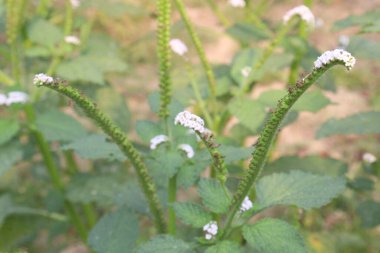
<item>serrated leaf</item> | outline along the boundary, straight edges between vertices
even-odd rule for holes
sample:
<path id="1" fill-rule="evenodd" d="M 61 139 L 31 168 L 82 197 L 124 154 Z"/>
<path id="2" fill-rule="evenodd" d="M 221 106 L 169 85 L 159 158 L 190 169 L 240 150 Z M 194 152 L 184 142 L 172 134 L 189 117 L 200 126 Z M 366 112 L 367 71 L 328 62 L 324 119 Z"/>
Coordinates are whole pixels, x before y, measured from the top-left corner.
<path id="1" fill-rule="evenodd" d="M 70 183 L 67 188 L 66 196 L 71 202 L 78 203 L 91 203 L 93 202 L 101 206 L 107 207 L 113 204 L 114 196 L 118 194 L 124 188 L 121 184 L 117 182 L 115 178 L 104 176 L 91 176 L 82 174 L 75 177 Z"/>
<path id="2" fill-rule="evenodd" d="M 20 129 L 20 125 L 19 125 L 18 121 L 13 120 L 1 119 L 0 120 L 0 145 L 1 145 L 7 142 L 13 138 L 17 134 Z"/>
<path id="3" fill-rule="evenodd" d="M 196 161 L 193 162 L 195 163 L 186 163 L 180 167 L 180 168 L 177 175 L 177 185 L 182 187 L 187 188 L 195 184 L 198 179 L 199 179 L 201 174 L 206 168 L 209 164 L 210 163 L 208 159 L 206 160 L 197 159 L 197 156 L 195 156 Z"/>
<path id="4" fill-rule="evenodd" d="M 119 93 L 114 89 L 107 87 L 96 90 L 97 106 L 104 112 L 122 129 L 127 132 L 130 128 L 131 114 L 125 100 L 125 97 Z"/>
<path id="5" fill-rule="evenodd" d="M 137 218 L 135 214 L 125 208 L 121 208 L 115 212 L 103 216 L 91 231 L 89 235 L 88 242 L 91 247 L 98 253 L 121 253 L 130 252 L 135 246 L 136 241 L 138 237 L 139 231 L 139 227 Z"/>
<path id="6" fill-rule="evenodd" d="M 7 145 L 6 147 L 1 147 L 0 150 L 0 177 L 4 174 L 9 170 L 11 169 L 14 164 L 22 159 L 22 155 L 23 153 L 19 146 L 10 145 L 12 146 Z"/>
<path id="7" fill-rule="evenodd" d="M 39 19 L 38 19 L 31 24 L 28 29 L 28 33 L 29 39 L 33 42 L 47 47 L 52 48 L 60 42 L 63 41 L 63 34 L 59 27 L 56 26 L 52 24 L 45 20 Z"/>
<path id="8" fill-rule="evenodd" d="M 364 112 L 351 115 L 342 119 L 330 119 L 321 126 L 318 130 L 316 134 L 316 138 L 321 138 L 330 136 L 334 135 L 347 134 L 380 134 L 380 112 Z"/>
<path id="9" fill-rule="evenodd" d="M 194 252 L 188 244 L 181 240 L 168 235 L 158 235 L 148 242 L 144 244 L 137 249 L 137 253 L 155 253 L 159 252 L 166 253 L 192 253 Z"/>
<path id="10" fill-rule="evenodd" d="M 146 141 L 144 142 L 149 142 L 152 138 L 156 136 L 164 133 L 164 130 L 156 123 L 151 121 L 145 120 L 141 120 L 136 122 L 136 131 L 141 140 Z"/>
<path id="11" fill-rule="evenodd" d="M 145 196 L 138 182 L 134 181 L 130 181 L 124 185 L 120 191 L 115 194 L 112 198 L 116 205 L 120 207 L 125 206 L 138 213 L 146 214 L 149 213 L 149 209 L 148 204 L 145 198 Z"/>
<path id="12" fill-rule="evenodd" d="M 247 240 L 251 247 L 252 247 L 260 252 L 271 253 L 307 253 L 307 249 L 301 236 L 292 226 L 285 222 L 280 220 L 270 218 L 266 218 L 252 225 L 245 225 L 242 230 L 244 238 Z"/>
<path id="13" fill-rule="evenodd" d="M 199 205 L 187 202 L 183 202 L 181 203 L 175 203 L 174 205 L 174 209 L 178 218 L 185 224 L 190 225 L 195 228 L 201 228 L 212 220 L 212 218 L 211 214 L 202 209 Z"/>
<path id="14" fill-rule="evenodd" d="M 72 150 L 78 154 L 81 157 L 85 159 L 106 159 L 113 160 L 124 161 L 127 159 L 124 155 L 120 150 L 117 145 L 112 142 L 107 141 L 107 137 L 105 135 L 97 134 L 93 134 L 79 139 L 61 147 L 65 150 Z"/>
<path id="15" fill-rule="evenodd" d="M 87 132 L 81 124 L 73 118 L 62 112 L 57 110 L 51 110 L 38 116 L 36 122 L 37 129 L 42 132 L 45 137 L 48 141 L 73 141 L 78 139 L 87 135 Z"/>
<path id="16" fill-rule="evenodd" d="M 295 156 L 284 156 L 268 164 L 265 168 L 263 172 L 267 175 L 276 172 L 288 172 L 292 170 L 297 170 L 319 174 L 333 176 L 343 176 L 347 172 L 348 168 L 347 164 L 342 161 L 331 158 L 326 158 L 315 155 L 310 156 L 301 157 Z"/>
<path id="17" fill-rule="evenodd" d="M 202 199 L 203 204 L 211 211 L 215 213 L 225 213 L 228 209 L 230 205 L 231 201 L 231 196 L 224 187 L 218 180 L 214 179 L 201 179 L 199 185 L 199 193 Z"/>
<path id="18" fill-rule="evenodd" d="M 246 127 L 252 131 L 254 131 L 261 125 L 265 118 L 266 113 L 265 110 L 265 106 L 261 103 L 257 101 L 249 99 L 239 98 L 241 99 L 236 99 L 231 101 L 228 105 L 228 109 L 232 114 L 238 118 L 242 125 Z"/>
<path id="19" fill-rule="evenodd" d="M 358 214 L 361 220 L 363 226 L 367 228 L 373 228 L 380 224 L 380 202 L 377 202 L 369 200 L 364 202 L 360 203 L 356 211 Z"/>
<path id="20" fill-rule="evenodd" d="M 245 160 L 249 158 L 253 150 L 253 148 L 238 147 L 225 145 L 221 145 L 219 148 L 219 150 L 223 156 L 226 163 L 229 164 L 238 161 Z"/>
<path id="21" fill-rule="evenodd" d="M 260 179 L 256 185 L 257 203 L 261 209 L 276 205 L 295 205 L 298 207 L 306 209 L 317 208 L 327 204 L 334 198 L 338 196 L 345 188 L 345 178 L 341 177 L 336 177 L 324 176 L 307 173 L 300 171 L 290 171 L 290 173 L 275 173 Z"/>
<path id="22" fill-rule="evenodd" d="M 217 244 L 210 247 L 204 252 L 206 253 L 241 253 L 243 252 L 241 248 L 237 242 L 227 241 L 222 241 L 218 243 Z"/>

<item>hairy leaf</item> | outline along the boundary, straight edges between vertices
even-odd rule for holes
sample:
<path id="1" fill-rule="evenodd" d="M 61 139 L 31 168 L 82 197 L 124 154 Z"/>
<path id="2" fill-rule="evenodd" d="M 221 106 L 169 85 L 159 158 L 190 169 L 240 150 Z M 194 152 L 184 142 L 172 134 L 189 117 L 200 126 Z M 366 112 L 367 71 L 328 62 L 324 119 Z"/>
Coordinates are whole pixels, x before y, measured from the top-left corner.
<path id="1" fill-rule="evenodd" d="M 199 192 L 202 199 L 203 204 L 211 211 L 215 213 L 224 213 L 227 211 L 231 201 L 231 198 L 229 194 L 222 184 L 217 180 L 215 179 L 201 179 L 200 183 L 199 184 Z"/>
<path id="2" fill-rule="evenodd" d="M 218 243 L 217 244 L 210 247 L 204 252 L 206 253 L 241 253 L 243 252 L 238 243 L 237 242 L 227 241 L 222 241 Z"/>
<path id="3" fill-rule="evenodd" d="M 23 152 L 22 151 L 19 146 L 11 145 L 12 146 L 6 145 L 8 146 L 2 147 L 0 149 L 0 177 L 4 174 L 10 169 L 11 169 L 13 165 L 17 162 L 21 160 Z"/>
<path id="4" fill-rule="evenodd" d="M 265 110 L 265 106 L 260 102 L 249 99 L 243 99 L 241 98 L 233 100 L 228 104 L 228 108 L 231 113 L 238 118 L 242 125 L 248 128 L 252 131 L 254 131 L 261 125 L 265 118 L 266 113 Z"/>
<path id="5" fill-rule="evenodd" d="M 194 252 L 188 244 L 181 240 L 168 235 L 159 235 L 154 238 L 137 249 L 137 253 L 155 253 L 159 252 L 166 253 L 192 253 Z"/>
<path id="6" fill-rule="evenodd" d="M 47 47 L 52 48 L 59 43 L 64 40 L 63 32 L 57 26 L 52 24 L 47 21 L 42 19 L 39 19 L 35 21 L 28 27 L 28 33 L 29 39 L 33 42 Z"/>
<path id="7" fill-rule="evenodd" d="M 360 203 L 358 209 L 357 207 L 357 212 L 362 222 L 362 225 L 367 228 L 373 228 L 380 224 L 380 202 L 370 201 L 367 201 Z"/>
<path id="8" fill-rule="evenodd" d="M 300 171 L 292 171 L 289 173 L 276 173 L 265 177 L 259 180 L 256 186 L 257 199 L 257 203 L 262 209 L 276 205 L 295 205 L 298 207 L 306 209 L 317 208 L 327 204 L 334 198 L 338 196 L 345 188 L 345 179 L 342 177 L 336 177 L 324 176 L 307 173 Z"/>
<path id="9" fill-rule="evenodd" d="M 187 202 L 184 202 L 180 203 L 175 203 L 174 206 L 175 211 L 178 217 L 182 222 L 195 228 L 200 228 L 211 221 L 212 219 L 211 214 L 202 209 L 199 205 Z"/>
<path id="10" fill-rule="evenodd" d="M 20 126 L 18 122 L 13 120 L 0 119 L 0 145 L 1 145 L 7 142 L 13 138 L 18 132 L 20 130 Z"/>

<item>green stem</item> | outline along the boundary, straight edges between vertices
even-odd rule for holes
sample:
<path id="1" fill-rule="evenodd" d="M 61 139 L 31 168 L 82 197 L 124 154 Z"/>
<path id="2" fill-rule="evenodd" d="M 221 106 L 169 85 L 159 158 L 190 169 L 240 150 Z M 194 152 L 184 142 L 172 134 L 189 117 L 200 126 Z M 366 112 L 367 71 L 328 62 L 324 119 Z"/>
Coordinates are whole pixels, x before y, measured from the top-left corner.
<path id="1" fill-rule="evenodd" d="M 219 20 L 222 25 L 227 28 L 228 27 L 230 26 L 230 22 L 229 21 L 225 16 L 220 10 L 218 6 L 215 2 L 214 0 L 207 0 L 207 2 L 209 5 L 211 9 Z"/>
<path id="2" fill-rule="evenodd" d="M 174 237 L 176 234 L 176 218 L 175 211 L 173 205 L 174 204 L 176 200 L 177 184 L 177 176 L 175 175 L 169 179 L 168 195 L 169 215 L 168 230 L 169 234 L 173 235 Z"/>
<path id="3" fill-rule="evenodd" d="M 216 97 L 216 80 L 213 71 L 209 62 L 207 59 L 204 49 L 201 42 L 192 25 L 185 9 L 185 7 L 182 1 L 180 0 L 175 0 L 176 5 L 178 10 L 179 10 L 181 17 L 183 21 L 184 22 L 189 34 L 195 47 L 198 55 L 202 63 L 202 65 L 205 71 L 208 82 L 210 95 L 213 101 L 215 101 Z"/>
<path id="4" fill-rule="evenodd" d="M 64 82 L 55 81 L 55 82 L 49 84 L 45 83 L 39 85 L 47 87 L 56 91 L 70 98 L 77 103 L 88 116 L 90 118 L 97 123 L 110 138 L 118 145 L 120 149 L 129 159 L 136 170 L 137 176 L 149 205 L 154 221 L 156 228 L 161 233 L 165 233 L 166 227 L 162 208 L 158 198 L 156 187 L 151 177 L 148 172 L 148 170 L 143 161 L 142 157 L 129 140 L 127 135 L 111 121 L 111 119 L 98 109 L 96 105 L 86 97 L 82 95 L 79 91 L 69 86 Z"/>
<path id="5" fill-rule="evenodd" d="M 32 128 L 31 130 L 36 140 L 39 149 L 41 153 L 48 172 L 52 181 L 54 188 L 64 194 L 64 186 L 59 175 L 58 170 L 55 164 L 52 154 L 51 154 L 49 146 L 40 132 Z M 79 216 L 71 202 L 65 200 L 64 206 L 73 224 L 76 228 L 83 241 L 86 242 L 87 240 L 87 232 Z M 33 108 L 31 104 L 27 104 L 24 109 L 29 123 L 33 124 L 35 120 L 35 113 Z"/>
<path id="6" fill-rule="evenodd" d="M 249 192 L 252 186 L 260 174 L 266 162 L 268 153 L 276 136 L 281 123 L 292 106 L 313 83 L 331 67 L 337 64 L 344 64 L 341 62 L 335 61 L 319 69 L 315 69 L 309 74 L 297 82 L 297 84 L 294 89 L 282 98 L 278 103 L 277 107 L 270 117 L 261 133 L 257 144 L 252 156 L 248 169 L 242 179 L 239 183 L 238 188 L 233 198 L 233 201 L 228 215 L 226 220 L 223 239 L 228 232 L 228 231 L 236 214 L 242 202 Z"/>

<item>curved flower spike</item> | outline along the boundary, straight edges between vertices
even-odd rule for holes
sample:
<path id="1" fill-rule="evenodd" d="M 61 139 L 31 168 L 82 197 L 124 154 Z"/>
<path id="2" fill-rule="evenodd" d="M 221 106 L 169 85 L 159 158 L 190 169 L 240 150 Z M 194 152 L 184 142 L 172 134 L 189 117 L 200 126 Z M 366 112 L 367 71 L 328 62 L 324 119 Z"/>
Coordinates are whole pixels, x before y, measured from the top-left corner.
<path id="1" fill-rule="evenodd" d="M 328 64 L 334 61 L 339 61 L 343 63 L 347 69 L 347 70 L 351 70 L 355 64 L 356 63 L 356 59 L 348 52 L 342 49 L 336 49 L 334 50 L 324 52 L 320 57 L 319 55 L 318 59 L 314 62 L 314 68 L 318 69 L 323 67 Z"/>
<path id="2" fill-rule="evenodd" d="M 306 6 L 304 5 L 300 5 L 290 10 L 284 15 L 283 19 L 284 23 L 288 23 L 294 16 L 298 15 L 303 20 L 311 27 L 314 28 L 315 26 L 315 18 L 313 14 L 310 9 Z"/>

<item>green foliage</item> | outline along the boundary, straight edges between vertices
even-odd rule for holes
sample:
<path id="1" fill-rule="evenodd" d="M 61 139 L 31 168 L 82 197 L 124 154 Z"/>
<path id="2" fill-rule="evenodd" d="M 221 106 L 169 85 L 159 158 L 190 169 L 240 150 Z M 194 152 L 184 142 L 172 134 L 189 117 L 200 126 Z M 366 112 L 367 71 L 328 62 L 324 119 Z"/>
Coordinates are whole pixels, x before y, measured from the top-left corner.
<path id="1" fill-rule="evenodd" d="M 183 202 L 181 203 L 175 203 L 174 205 L 174 209 L 178 217 L 182 222 L 195 228 L 201 228 L 212 220 L 211 214 L 203 210 L 201 206 L 188 202 Z"/>
<path id="2" fill-rule="evenodd" d="M 52 49 L 59 43 L 63 41 L 64 38 L 63 33 L 60 28 L 45 20 L 41 19 L 36 19 L 33 23 L 32 22 L 28 28 L 28 36 L 31 41 L 39 45 Z"/>
<path id="3" fill-rule="evenodd" d="M 102 217 L 92 230 L 89 236 L 88 241 L 89 245 L 95 250 L 99 253 L 120 253 L 127 252 L 134 248 L 139 232 L 139 227 L 137 218 L 135 214 L 125 208 L 121 208 L 114 212 L 106 215 Z"/>
<path id="4" fill-rule="evenodd" d="M 241 248 L 237 242 L 227 241 L 222 241 L 218 243 L 217 244 L 210 247 L 204 252 L 206 253 L 241 253 L 243 252 Z"/>
<path id="5" fill-rule="evenodd" d="M 370 201 L 367 201 L 360 203 L 357 209 L 357 213 L 359 216 L 361 220 L 362 224 L 365 228 L 373 228 L 380 224 L 380 202 Z"/>
<path id="6" fill-rule="evenodd" d="M 334 198 L 340 194 L 345 188 L 345 179 L 342 177 L 333 177 L 316 175 L 299 171 L 290 171 L 290 173 L 277 173 L 263 178 L 259 180 L 256 186 L 257 203 L 261 209 L 276 205 L 295 205 L 298 207 L 306 209 L 317 208 L 327 204 Z"/>
<path id="7" fill-rule="evenodd" d="M 168 235 L 161 235 L 154 237 L 154 238 L 137 249 L 137 253 L 154 253 L 158 252 L 173 253 L 190 253 L 194 252 L 189 245 L 181 240 L 180 240 Z"/>
<path id="8" fill-rule="evenodd" d="M 231 198 L 229 193 L 227 189 L 218 180 L 214 179 L 201 179 L 199 183 L 199 193 L 202 199 L 203 204 L 211 211 L 215 213 L 225 213 L 227 210 L 231 202 Z"/>
<path id="9" fill-rule="evenodd" d="M 252 225 L 245 225 L 243 228 L 243 235 L 244 237 L 252 247 L 260 252 L 273 253 L 304 253 L 308 252 L 300 235 L 294 228 L 287 223 L 283 221 L 275 219 L 269 218 L 261 220 Z"/>
<path id="10" fill-rule="evenodd" d="M 7 146 L 0 147 L 0 177 L 13 167 L 12 166 L 21 160 L 23 153 L 19 146 L 17 145 L 5 145 Z"/>
<path id="11" fill-rule="evenodd" d="M 344 19 L 338 21 L 334 23 L 333 29 L 337 30 L 341 30 L 352 26 L 359 26 L 363 29 L 361 30 L 367 32 L 371 31 L 375 32 L 379 30 L 372 30 L 372 27 L 377 26 L 379 21 L 378 18 L 380 14 L 380 11 L 376 10 L 372 10 L 370 11 L 358 16 L 352 15 L 351 15 Z"/>
<path id="12" fill-rule="evenodd" d="M 107 159 L 112 160 L 125 161 L 126 158 L 117 146 L 117 145 L 109 141 L 105 135 L 95 134 L 91 134 L 91 135 L 78 139 L 66 145 L 62 146 L 62 149 L 67 150 L 72 150 L 78 154 L 81 157 L 85 159 Z"/>
<path id="13" fill-rule="evenodd" d="M 351 36 L 350 39 L 349 45 L 347 46 L 347 50 L 348 50 L 357 57 L 359 58 L 370 59 L 375 60 L 380 58 L 380 43 L 377 41 L 368 39 L 364 37 L 360 36 Z"/>
<path id="14" fill-rule="evenodd" d="M 12 120 L 0 119 L 0 145 L 2 145 L 7 142 L 11 140 L 19 131 L 20 130 L 20 126 L 18 121 Z"/>
<path id="15" fill-rule="evenodd" d="M 227 30 L 227 34 L 229 34 L 229 35 L 237 40 L 242 43 L 249 43 L 253 41 L 263 40 L 269 38 L 269 34 L 267 32 L 257 28 L 248 23 L 235 23 L 235 24 L 228 28 Z"/>
<path id="16" fill-rule="evenodd" d="M 230 113 L 236 116 L 239 120 L 242 125 L 246 127 L 252 131 L 255 131 L 261 124 L 265 118 L 266 113 L 265 112 L 265 106 L 259 102 L 254 100 L 246 99 L 237 99 L 230 102 L 228 106 Z"/>
<path id="17" fill-rule="evenodd" d="M 87 132 L 80 123 L 73 118 L 62 112 L 58 110 L 53 109 L 46 112 L 38 116 L 35 123 L 38 130 L 44 134 L 45 138 L 49 141 L 63 141 L 65 142 L 74 141 L 87 135 Z"/>
<path id="18" fill-rule="evenodd" d="M 361 112 L 363 113 L 358 113 L 347 117 L 342 119 L 330 119 L 321 126 L 318 130 L 316 134 L 316 138 L 322 138 L 334 135 L 351 134 L 380 134 L 380 112 Z"/>

